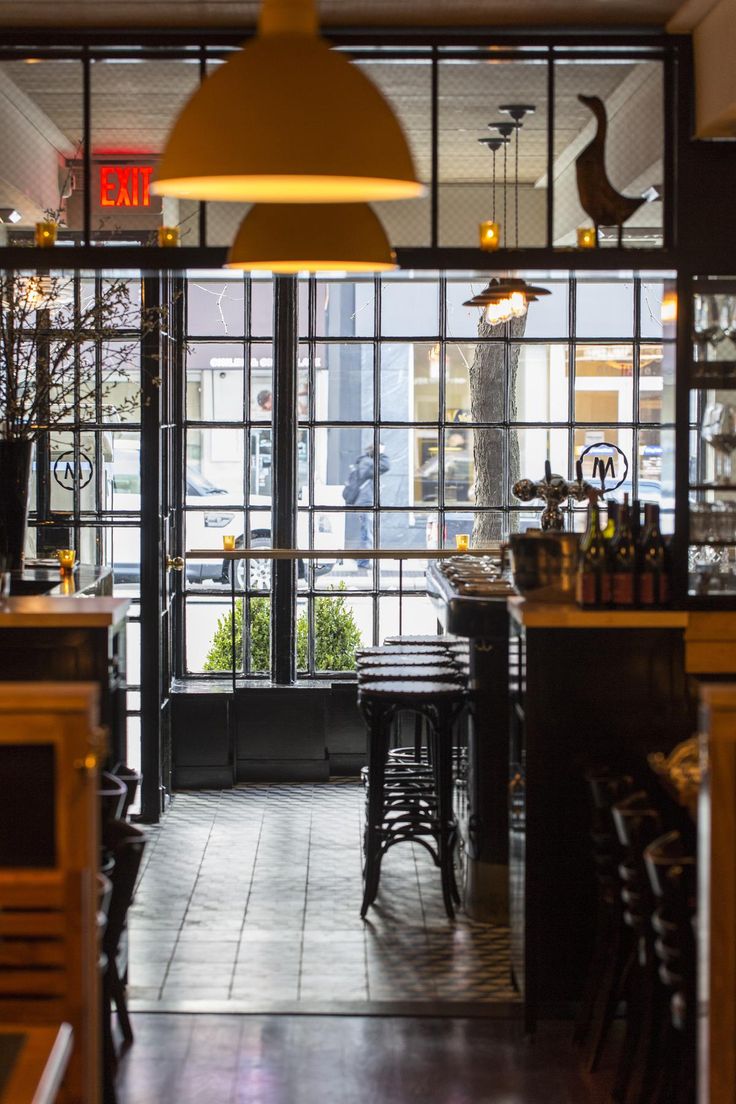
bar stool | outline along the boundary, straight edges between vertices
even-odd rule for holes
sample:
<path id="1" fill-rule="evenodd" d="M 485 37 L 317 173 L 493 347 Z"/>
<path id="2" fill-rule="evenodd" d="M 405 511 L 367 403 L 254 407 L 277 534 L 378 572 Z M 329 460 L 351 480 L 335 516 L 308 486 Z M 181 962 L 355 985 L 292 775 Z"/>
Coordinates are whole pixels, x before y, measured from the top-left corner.
<path id="1" fill-rule="evenodd" d="M 587 975 L 585 991 L 572 1040 L 583 1048 L 583 1063 L 588 1072 L 593 1072 L 597 1067 L 631 967 L 634 950 L 631 929 L 624 923 L 620 879 L 617 867 L 623 858 L 623 850 L 617 836 L 612 813 L 613 806 L 634 790 L 634 783 L 631 775 L 612 772 L 607 766 L 590 770 L 586 775 L 591 803 L 591 843 L 597 890 L 598 906 L 595 942 Z"/>
<path id="2" fill-rule="evenodd" d="M 364 893 L 360 916 L 364 918 L 378 891 L 382 857 L 392 845 L 403 840 L 417 840 L 429 850 L 440 869 L 444 904 L 449 917 L 454 918 L 453 900 L 460 902 L 452 866 L 455 826 L 452 805 L 452 739 L 454 723 L 465 703 L 465 689 L 457 682 L 413 679 L 409 676 L 395 681 L 361 681 L 358 686 L 358 703 L 367 721 L 369 732 L 368 786 L 364 848 Z M 423 779 L 419 796 L 409 802 L 410 816 L 405 815 L 405 807 L 390 803 L 397 793 L 389 787 L 389 800 L 387 804 L 387 766 L 391 721 L 399 711 L 415 711 L 428 719 L 431 753 L 431 775 L 434 791 L 429 792 Z M 394 771 L 402 772 L 404 764 L 388 765 L 391 784 L 397 779 Z"/>
<path id="3" fill-rule="evenodd" d="M 649 794 L 643 790 L 637 790 L 613 806 L 612 812 L 618 838 L 624 850 L 624 857 L 618 868 L 620 876 L 624 923 L 631 929 L 635 944 L 635 952 L 626 988 L 626 1031 L 612 1094 L 615 1100 L 637 1102 L 646 1098 L 644 1094 L 651 1069 L 651 1050 L 657 1022 L 661 1015 L 663 993 L 658 976 L 651 919 L 654 908 L 653 898 L 644 862 L 644 849 L 662 833 L 662 819 Z"/>
<path id="4" fill-rule="evenodd" d="M 688 1104 L 695 1099 L 696 1007 L 695 962 L 696 957 L 694 933 L 696 860 L 692 848 L 678 831 L 671 831 L 653 841 L 644 851 L 644 861 L 656 906 L 651 920 L 655 935 L 655 953 L 659 962 L 659 978 L 669 996 L 669 1012 L 661 1026 L 658 1051 L 653 1066 L 654 1090 L 651 1099 L 657 1104 Z"/>

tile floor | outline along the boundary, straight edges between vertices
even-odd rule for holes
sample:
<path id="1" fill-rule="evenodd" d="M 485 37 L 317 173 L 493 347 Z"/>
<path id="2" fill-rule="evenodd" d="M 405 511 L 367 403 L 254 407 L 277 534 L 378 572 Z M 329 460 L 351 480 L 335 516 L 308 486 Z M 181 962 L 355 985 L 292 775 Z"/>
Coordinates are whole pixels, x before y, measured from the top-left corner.
<path id="1" fill-rule="evenodd" d="M 516 997 L 509 981 L 508 929 L 472 922 L 461 913 L 453 924 L 444 914 L 438 873 L 426 851 L 418 845 L 398 844 L 384 859 L 379 899 L 365 923 L 358 917 L 361 900 L 361 840 L 364 793 L 358 781 L 314 785 L 252 785 L 228 791 L 179 793 L 160 827 L 152 830 L 141 881 L 130 917 L 130 994 L 132 1010 L 280 1012 L 364 1011 L 448 1005 L 458 1014 L 501 1014 L 504 1009 L 512 1013 Z"/>

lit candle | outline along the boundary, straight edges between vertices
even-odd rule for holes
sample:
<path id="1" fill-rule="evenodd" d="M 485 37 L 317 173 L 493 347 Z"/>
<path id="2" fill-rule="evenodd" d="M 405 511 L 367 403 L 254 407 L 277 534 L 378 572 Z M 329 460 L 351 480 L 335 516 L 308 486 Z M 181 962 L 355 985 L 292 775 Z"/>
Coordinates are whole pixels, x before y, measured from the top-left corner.
<path id="1" fill-rule="evenodd" d="M 464 552 L 469 550 L 470 537 L 469 534 L 464 534 L 460 533 L 455 535 L 456 550 Z"/>
<path id="2" fill-rule="evenodd" d="M 180 232 L 178 227 L 174 226 L 164 226 L 158 228 L 157 234 L 158 240 L 158 245 L 162 247 L 174 247 L 179 245 L 180 237 Z"/>
<path id="3" fill-rule="evenodd" d="M 581 249 L 585 249 L 596 248 L 597 244 L 597 233 L 595 228 L 591 227 L 581 227 L 577 229 L 577 246 Z"/>
<path id="4" fill-rule="evenodd" d="M 480 249 L 487 251 L 494 251 L 498 249 L 500 245 L 500 226 L 497 222 L 490 220 L 484 220 L 479 225 L 479 231 Z"/>
<path id="5" fill-rule="evenodd" d="M 73 570 L 76 558 L 76 553 L 74 549 L 58 549 L 56 554 L 60 565 L 60 571 L 62 575 L 70 574 Z"/>
<path id="6" fill-rule="evenodd" d="M 50 219 L 35 223 L 35 239 L 36 245 L 43 248 L 52 247 L 56 244 L 58 229 L 58 224 Z"/>
<path id="7" fill-rule="evenodd" d="M 222 538 L 223 542 L 223 549 L 227 551 L 233 551 L 235 548 L 235 539 L 236 539 L 234 534 L 224 534 Z"/>

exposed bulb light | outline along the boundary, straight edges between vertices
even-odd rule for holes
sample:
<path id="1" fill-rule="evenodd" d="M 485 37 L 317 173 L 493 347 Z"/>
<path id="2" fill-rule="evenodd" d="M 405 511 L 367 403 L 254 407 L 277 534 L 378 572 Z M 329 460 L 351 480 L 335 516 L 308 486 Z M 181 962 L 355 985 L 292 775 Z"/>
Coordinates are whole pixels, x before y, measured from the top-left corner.
<path id="1" fill-rule="evenodd" d="M 381 222 L 368 204 L 258 204 L 253 206 L 243 220 L 230 250 L 225 267 L 252 271 L 263 270 L 279 273 L 330 271 L 365 272 L 389 271 L 397 267 L 395 257 Z"/>
<path id="2" fill-rule="evenodd" d="M 531 285 L 519 278 L 492 278 L 486 288 L 462 305 L 467 306 L 477 306 L 483 308 L 485 320 L 491 325 L 500 325 L 509 321 L 515 317 L 523 317 L 527 312 L 529 304 L 538 300 L 540 296 L 551 294 L 548 289 Z"/>
<path id="3" fill-rule="evenodd" d="M 329 203 L 403 199 L 423 195 L 426 187 L 418 181 L 406 137 L 390 105 L 360 67 L 329 46 L 318 34 L 315 0 L 263 0 L 257 35 L 208 77 L 187 102 L 170 132 L 151 190 L 156 194 L 188 199 L 280 203 Z"/>

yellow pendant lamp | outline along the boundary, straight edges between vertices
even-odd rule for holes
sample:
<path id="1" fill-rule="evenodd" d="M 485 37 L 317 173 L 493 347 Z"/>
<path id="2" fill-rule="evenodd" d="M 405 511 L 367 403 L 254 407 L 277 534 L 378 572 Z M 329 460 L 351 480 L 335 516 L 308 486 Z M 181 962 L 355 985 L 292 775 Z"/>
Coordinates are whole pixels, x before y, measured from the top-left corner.
<path id="1" fill-rule="evenodd" d="M 256 204 L 244 218 L 229 253 L 226 267 L 249 270 L 266 270 L 278 273 L 329 271 L 370 272 L 388 271 L 397 268 L 394 254 L 379 219 L 367 204 Z"/>
<path id="2" fill-rule="evenodd" d="M 417 178 L 407 141 L 391 107 L 363 71 L 319 37 L 314 0 L 263 0 L 257 35 L 208 77 L 185 105 L 171 131 L 151 189 L 157 194 L 189 199 L 280 203 L 349 202 L 403 199 L 424 194 L 425 188 Z"/>

